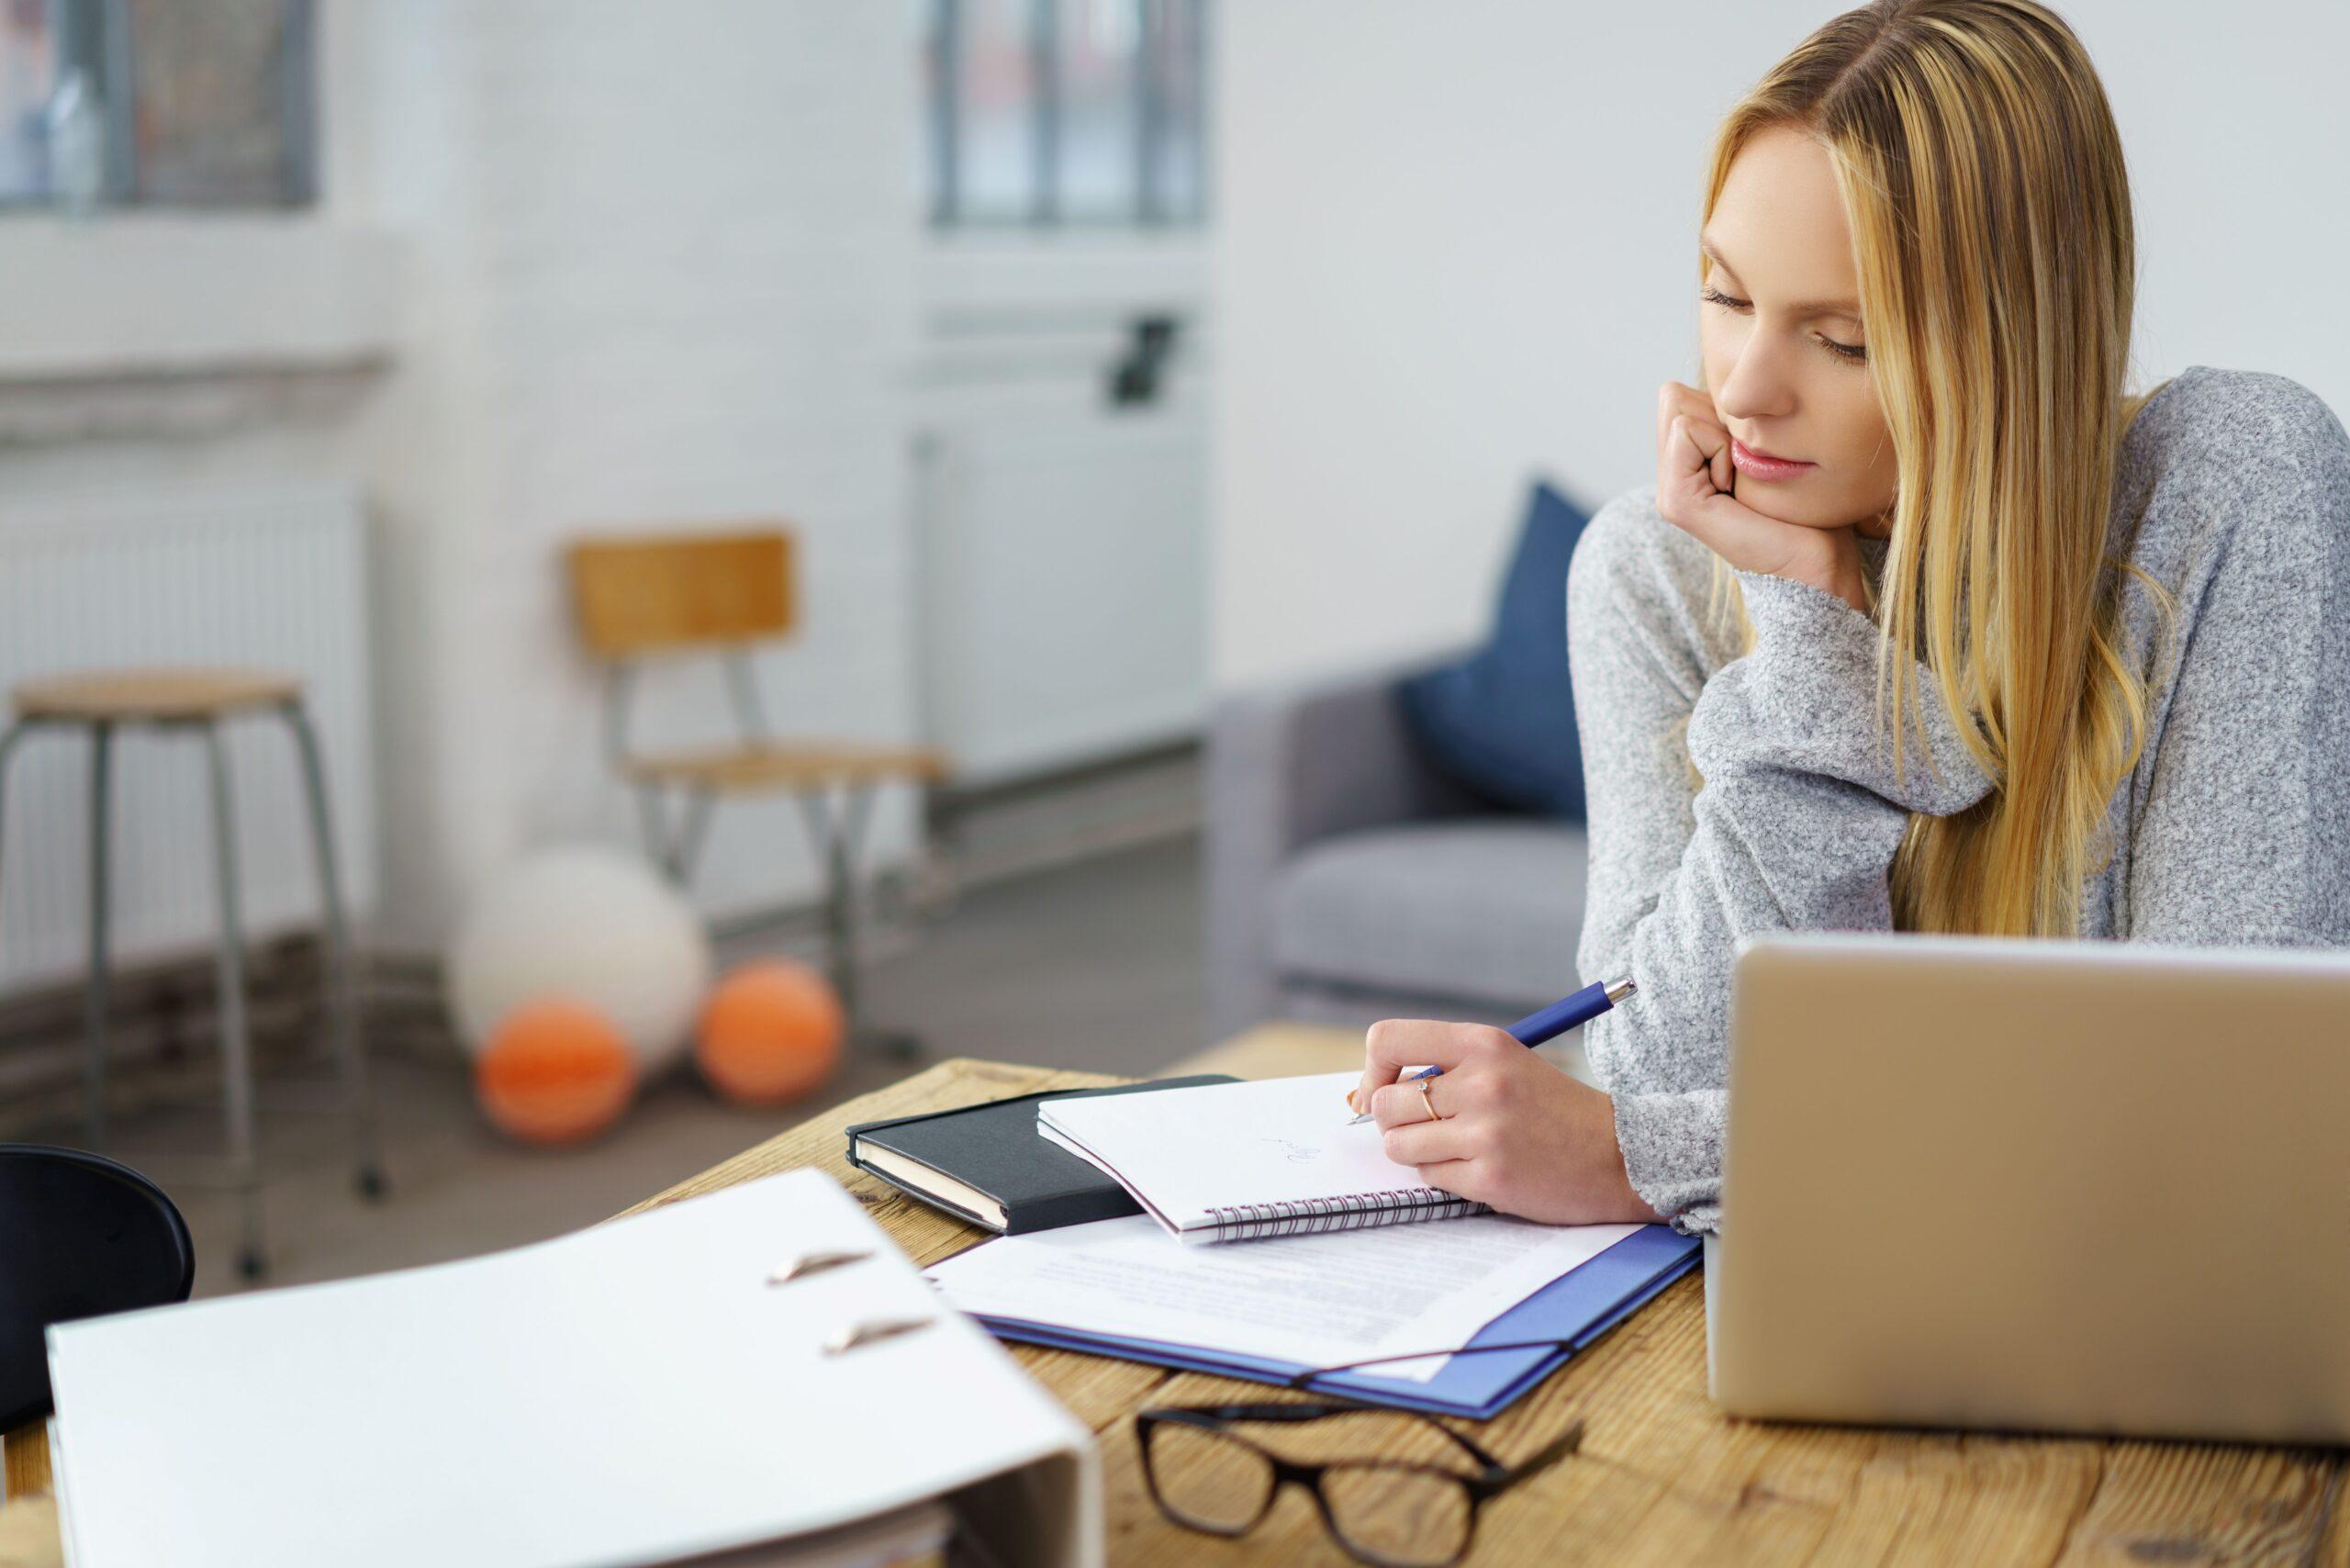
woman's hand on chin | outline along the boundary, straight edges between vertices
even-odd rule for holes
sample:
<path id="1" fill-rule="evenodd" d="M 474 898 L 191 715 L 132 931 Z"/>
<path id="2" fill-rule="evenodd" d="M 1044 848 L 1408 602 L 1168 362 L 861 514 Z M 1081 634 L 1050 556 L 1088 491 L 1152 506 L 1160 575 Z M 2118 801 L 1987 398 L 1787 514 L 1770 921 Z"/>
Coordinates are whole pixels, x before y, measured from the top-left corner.
<path id="1" fill-rule="evenodd" d="M 1632 1190 L 1617 1140 L 1611 1097 L 1571 1077 L 1500 1029 L 1484 1025 L 1418 1020 L 1386 1020 L 1373 1025 L 1367 1037 L 1367 1066 L 1352 1100 L 1374 1112 L 1389 1158 L 1415 1168 L 1431 1184 L 1508 1214 L 1549 1224 L 1654 1223 L 1662 1218 Z M 1439 1077 L 1423 1082 L 1397 1081 L 1403 1070 L 1424 1063 L 1444 1068 Z"/>
<path id="2" fill-rule="evenodd" d="M 1802 581 L 1841 599 L 1865 614 L 1867 608 L 1860 554 L 1852 528 L 1813 528 L 1767 517 L 1738 500 L 1732 492 L 1736 475 L 1729 433 L 1706 390 L 1669 381 L 1661 387 L 1657 419 L 1657 505 L 1662 515 L 1705 543 L 1733 567 Z"/>

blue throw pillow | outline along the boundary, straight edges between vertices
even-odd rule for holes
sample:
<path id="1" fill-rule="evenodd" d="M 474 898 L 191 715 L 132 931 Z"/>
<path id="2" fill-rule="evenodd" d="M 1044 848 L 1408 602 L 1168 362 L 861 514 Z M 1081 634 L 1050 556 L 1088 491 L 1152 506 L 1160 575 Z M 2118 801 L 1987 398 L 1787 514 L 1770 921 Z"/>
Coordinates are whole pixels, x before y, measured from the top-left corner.
<path id="1" fill-rule="evenodd" d="M 1566 646 L 1565 611 L 1567 566 L 1589 516 L 1548 484 L 1538 480 L 1500 596 L 1494 630 L 1486 646 L 1457 664 L 1399 681 L 1396 693 L 1411 735 L 1439 771 L 1497 804 L 1582 821 L 1585 811 L 1581 749 L 1575 725 Z"/>

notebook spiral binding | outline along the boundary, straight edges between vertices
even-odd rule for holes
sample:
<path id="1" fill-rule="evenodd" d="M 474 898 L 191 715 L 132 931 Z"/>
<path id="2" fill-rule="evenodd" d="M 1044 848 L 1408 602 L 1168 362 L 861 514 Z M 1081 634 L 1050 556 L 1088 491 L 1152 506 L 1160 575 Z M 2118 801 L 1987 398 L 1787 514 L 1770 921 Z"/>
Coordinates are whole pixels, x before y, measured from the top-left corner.
<path id="1" fill-rule="evenodd" d="M 1413 1221 L 1463 1216 L 1490 1212 L 1490 1205 L 1425 1186 L 1335 1197 L 1210 1207 L 1209 1239 L 1215 1242 L 1255 1240 L 1298 1235 L 1338 1232 Z"/>

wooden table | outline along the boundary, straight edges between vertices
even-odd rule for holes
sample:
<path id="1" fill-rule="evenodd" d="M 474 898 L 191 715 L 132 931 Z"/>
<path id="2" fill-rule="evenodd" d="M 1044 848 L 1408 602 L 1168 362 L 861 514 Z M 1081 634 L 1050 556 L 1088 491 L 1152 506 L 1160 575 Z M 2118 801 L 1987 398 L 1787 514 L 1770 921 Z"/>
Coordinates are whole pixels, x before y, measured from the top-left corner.
<path id="1" fill-rule="evenodd" d="M 2224 1445 L 1941 1434 L 1741 1422 L 1720 1416 L 1706 1397 L 1702 1283 L 1691 1276 L 1474 1435 L 1506 1462 L 1528 1454 L 1575 1419 L 1587 1428 L 1582 1451 L 1483 1510 L 1472 1562 L 1681 1564 L 1703 1562 L 2177 1564 L 2268 1563 L 2350 1568 L 2350 1510 L 2343 1451 Z M 1104 1441 L 1109 1560 L 1115 1564 L 1347 1563 L 1293 1488 L 1248 1538 L 1229 1543 L 1168 1526 L 1145 1494 L 1129 1416 L 1139 1405 L 1282 1397 L 1268 1387 L 1026 1346 L 1013 1352 Z M 809 1164 L 834 1173 L 919 1262 L 965 1247 L 978 1234 L 845 1166 L 842 1128 L 853 1122 L 1110 1079 L 962 1058 L 845 1104 L 637 1205 L 644 1209 Z M 1257 1031 L 1180 1067 L 1264 1076 L 1326 1070 L 1355 1060 L 1357 1037 L 1280 1026 Z M 1407 1419 L 1366 1416 L 1336 1446 L 1433 1456 Z M 36 1434 L 18 1433 L 8 1443 L 11 1496 L 46 1483 L 47 1453 Z M 28 1539 L 54 1525 L 37 1504 L 0 1511 L 0 1568 L 56 1559 L 10 1553 L 8 1520 L 21 1518 Z M 1310 1428 L 1251 1433 L 1302 1458 L 1324 1457 Z"/>

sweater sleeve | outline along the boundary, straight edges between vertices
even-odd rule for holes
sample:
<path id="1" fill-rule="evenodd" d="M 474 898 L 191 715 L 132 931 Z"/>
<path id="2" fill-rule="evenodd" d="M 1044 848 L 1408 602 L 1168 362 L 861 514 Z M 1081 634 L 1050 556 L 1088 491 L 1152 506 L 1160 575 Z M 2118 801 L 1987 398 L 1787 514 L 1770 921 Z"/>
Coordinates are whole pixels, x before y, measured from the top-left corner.
<path id="1" fill-rule="evenodd" d="M 1686 582 L 1673 583 L 1667 556 L 1682 547 L 1657 531 L 1672 529 L 1638 491 L 1593 523 L 1572 565 L 1569 587 L 1570 659 L 1585 762 L 1592 854 L 1578 971 L 1587 979 L 1633 978 L 1637 994 L 1585 1027 L 1585 1049 L 1615 1101 L 1618 1137 L 1634 1190 L 1685 1233 L 1718 1228 L 1731 962 L 1742 937 L 1776 929 L 1890 930 L 1887 870 L 1911 810 L 1946 815 L 1970 806 L 1989 790 L 1919 670 L 1919 729 L 1898 773 L 1876 715 L 1877 625 L 1831 594 L 1786 579 L 1739 571 L 1755 646 L 1708 672 Z"/>
<path id="2" fill-rule="evenodd" d="M 2265 401 L 2267 420 L 2236 458 L 2212 468 L 2223 502 L 2205 508 L 2208 529 L 2178 568 L 2176 616 L 2180 635 L 2158 745 L 2140 778 L 2115 930 L 2135 940 L 2201 945 L 2308 946 L 2350 944 L 2350 437 L 2323 404 L 2306 395 Z"/>

